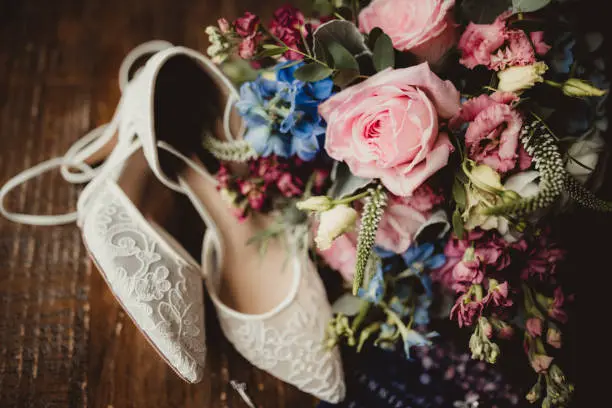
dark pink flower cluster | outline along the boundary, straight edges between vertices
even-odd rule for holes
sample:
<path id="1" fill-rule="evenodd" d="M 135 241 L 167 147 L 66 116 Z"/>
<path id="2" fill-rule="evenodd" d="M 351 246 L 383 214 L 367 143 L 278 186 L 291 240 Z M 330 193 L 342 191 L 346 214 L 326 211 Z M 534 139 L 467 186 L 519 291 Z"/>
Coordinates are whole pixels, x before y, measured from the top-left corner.
<path id="1" fill-rule="evenodd" d="M 460 327 L 467 326 L 472 326 L 488 307 L 494 312 L 500 311 L 513 305 L 513 301 L 510 298 L 510 290 L 508 282 L 500 284 L 493 280 L 487 280 L 488 289 L 486 296 L 482 296 L 479 292 L 484 290 L 483 286 L 478 285 L 474 285 L 457 299 L 455 304 L 451 310 L 450 317 L 452 319 L 456 318 Z"/>
<path id="2" fill-rule="evenodd" d="M 532 277 L 538 278 L 541 281 L 554 280 L 554 276 L 556 275 L 559 263 L 565 258 L 565 251 L 560 248 L 550 240 L 549 233 L 542 233 L 529 247 L 527 251 L 527 257 L 526 264 L 521 273 L 521 279 L 526 280 Z"/>
<path id="3" fill-rule="evenodd" d="M 536 62 L 536 55 L 545 55 L 551 47 L 543 41 L 543 32 L 531 32 L 529 38 L 524 31 L 508 28 L 506 23 L 511 13 L 504 13 L 497 18 L 493 24 L 479 24 L 469 23 L 459 42 L 458 47 L 462 54 L 460 62 L 467 67 L 471 69 L 479 65 L 483 65 L 490 69 L 498 71 L 511 66 L 519 66 L 530 65 Z"/>
<path id="4" fill-rule="evenodd" d="M 486 275 L 502 271 L 510 265 L 512 252 L 521 244 L 508 244 L 499 234 L 480 230 L 474 230 L 467 233 L 462 241 L 453 235 L 447 243 L 444 252 L 448 262 L 440 269 L 432 272 L 432 278 L 445 286 L 453 289 L 458 292 L 465 292 L 472 284 L 481 284 Z"/>
<path id="5" fill-rule="evenodd" d="M 305 35 L 305 19 L 303 13 L 296 8 L 290 5 L 286 5 L 281 7 L 274 12 L 273 18 L 270 24 L 270 32 L 287 46 L 294 49 L 299 49 L 302 42 L 302 36 Z M 295 51 L 289 50 L 283 55 L 290 60 L 300 60 L 304 57 Z"/>
<path id="6" fill-rule="evenodd" d="M 260 21 L 259 17 L 252 13 L 247 11 L 244 15 L 236 20 L 233 25 L 235 31 L 242 39 L 238 47 L 238 53 L 240 57 L 247 60 L 253 58 L 258 48 L 260 42 L 262 38 L 262 34 L 259 30 Z"/>
<path id="7" fill-rule="evenodd" d="M 250 161 L 248 175 L 244 177 L 239 177 L 232 174 L 226 165 L 222 164 L 216 176 L 219 182 L 219 189 L 229 191 L 237 211 L 237 216 L 243 220 L 251 211 L 260 212 L 266 212 L 272 209 L 273 201 L 280 197 L 289 198 L 301 196 L 304 192 L 305 186 L 311 176 L 313 177 L 312 192 L 318 194 L 322 192 L 329 178 L 329 170 L 323 167 L 319 161 L 305 162 L 296 157 L 287 159 L 273 155 L 259 158 Z"/>

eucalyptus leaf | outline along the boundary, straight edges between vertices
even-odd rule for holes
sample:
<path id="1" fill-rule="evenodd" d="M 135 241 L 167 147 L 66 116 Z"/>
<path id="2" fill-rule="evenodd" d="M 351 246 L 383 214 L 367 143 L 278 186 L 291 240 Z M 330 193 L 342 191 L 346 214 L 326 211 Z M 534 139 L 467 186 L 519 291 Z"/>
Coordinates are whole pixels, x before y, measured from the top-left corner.
<path id="1" fill-rule="evenodd" d="M 335 42 L 346 48 L 351 55 L 356 56 L 365 52 L 369 52 L 364 40 L 363 36 L 353 22 L 342 20 L 333 20 L 319 26 L 313 35 L 314 41 L 314 54 L 317 59 L 321 59 L 325 57 L 325 49 L 328 49 L 330 43 Z"/>
<path id="2" fill-rule="evenodd" d="M 354 70 L 359 71 L 359 67 L 357 62 L 355 58 L 345 47 L 338 43 L 334 41 L 330 41 L 327 45 L 327 49 L 332 59 L 333 63 L 333 67 L 336 69 L 343 69 Z"/>
<path id="3" fill-rule="evenodd" d="M 335 163 L 331 176 L 333 181 L 333 183 L 328 193 L 333 199 L 340 199 L 354 194 L 356 191 L 361 189 L 373 182 L 373 179 L 369 179 L 358 177 L 352 174 L 345 163 Z"/>
<path id="4" fill-rule="evenodd" d="M 443 210 L 439 210 L 435 212 L 422 224 L 414 235 L 415 241 L 419 243 L 431 242 L 442 238 L 450 231 L 451 227 L 446 212 Z"/>
<path id="5" fill-rule="evenodd" d="M 380 27 L 376 27 L 372 29 L 368 35 L 368 47 L 373 50 L 377 39 L 383 32 L 383 31 Z"/>
<path id="6" fill-rule="evenodd" d="M 529 12 L 533 12 L 541 9 L 545 7 L 552 2 L 550 0 L 512 0 L 513 12 L 517 13 L 522 12 L 528 13 Z"/>
<path id="7" fill-rule="evenodd" d="M 341 313 L 347 316 L 353 316 L 357 314 L 360 310 L 362 306 L 365 301 L 358 297 L 352 295 L 348 293 L 346 293 L 333 303 L 332 307 L 332 311 L 334 314 Z"/>
<path id="8" fill-rule="evenodd" d="M 334 6 L 332 5 L 330 0 L 315 0 L 313 6 L 314 11 L 315 11 L 321 16 L 327 16 L 333 14 L 334 8 Z"/>
<path id="9" fill-rule="evenodd" d="M 462 210 L 465 209 L 467 202 L 466 193 L 464 185 L 456 178 L 453 185 L 452 192 L 453 198 L 456 203 L 458 208 Z"/>
<path id="10" fill-rule="evenodd" d="M 334 84 L 340 87 L 340 88 L 344 88 L 352 83 L 356 79 L 360 76 L 359 71 L 350 69 L 341 69 L 334 74 L 333 79 Z"/>
<path id="11" fill-rule="evenodd" d="M 256 55 L 256 58 L 260 58 L 271 57 L 283 54 L 287 49 L 286 47 L 277 47 L 273 48 L 268 48 L 263 50 Z"/>
<path id="12" fill-rule="evenodd" d="M 327 67 L 316 62 L 312 62 L 304 65 L 298 68 L 294 73 L 294 77 L 299 80 L 306 82 L 316 82 L 326 78 L 330 76 L 333 72 L 333 70 Z"/>
<path id="13" fill-rule="evenodd" d="M 382 71 L 387 68 L 393 68 L 395 61 L 395 53 L 393 45 L 391 40 L 389 36 L 382 32 L 378 37 L 374 46 L 373 57 L 373 62 L 375 67 L 377 71 Z"/>
<path id="14" fill-rule="evenodd" d="M 463 0 L 461 3 L 461 12 L 464 17 L 470 21 L 480 24 L 491 24 L 502 13 L 509 10 L 513 7 L 513 0 Z"/>
<path id="15" fill-rule="evenodd" d="M 452 219 L 453 231 L 455 235 L 458 239 L 463 239 L 464 234 L 465 232 L 465 228 L 464 224 L 463 219 L 460 212 L 457 210 L 455 210 Z"/>

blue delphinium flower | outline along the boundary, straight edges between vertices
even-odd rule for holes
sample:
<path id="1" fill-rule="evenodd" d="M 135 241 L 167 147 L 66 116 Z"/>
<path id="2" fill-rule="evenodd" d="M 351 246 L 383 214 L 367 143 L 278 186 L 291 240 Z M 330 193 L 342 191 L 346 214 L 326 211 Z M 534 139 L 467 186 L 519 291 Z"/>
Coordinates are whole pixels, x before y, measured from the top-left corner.
<path id="1" fill-rule="evenodd" d="M 431 332 L 424 335 L 412 329 L 407 329 L 409 330 L 401 331 L 404 347 L 405 354 L 407 359 L 410 359 L 410 349 L 413 347 L 426 346 L 430 346 L 434 343 L 429 339 L 439 336 L 438 332 Z"/>
<path id="2" fill-rule="evenodd" d="M 381 302 L 383 298 L 385 291 L 385 284 L 383 274 L 382 266 L 379 262 L 376 271 L 369 281 L 367 288 L 359 288 L 358 291 L 357 296 L 371 303 L 377 304 Z"/>
<path id="3" fill-rule="evenodd" d="M 411 247 L 403 254 L 401 256 L 408 270 L 415 276 L 419 278 L 425 290 L 428 297 L 433 297 L 433 292 L 432 281 L 430 275 L 423 273 L 426 270 L 438 269 L 444 265 L 446 261 L 445 255 L 441 253 L 434 255 L 435 247 L 433 243 L 426 243 L 421 245 Z"/>
<path id="4" fill-rule="evenodd" d="M 265 157 L 274 154 L 283 157 L 297 156 L 304 161 L 311 161 L 323 147 L 325 131 L 325 122 L 318 113 L 318 106 L 332 95 L 333 83 L 330 77 L 313 83 L 296 80 L 293 74 L 303 63 L 287 66 L 291 63 L 281 63 L 275 69 L 277 79 L 271 80 L 260 76 L 254 81 L 243 84 L 240 90 L 241 100 L 235 105 L 248 126 L 245 138 L 260 155 Z"/>

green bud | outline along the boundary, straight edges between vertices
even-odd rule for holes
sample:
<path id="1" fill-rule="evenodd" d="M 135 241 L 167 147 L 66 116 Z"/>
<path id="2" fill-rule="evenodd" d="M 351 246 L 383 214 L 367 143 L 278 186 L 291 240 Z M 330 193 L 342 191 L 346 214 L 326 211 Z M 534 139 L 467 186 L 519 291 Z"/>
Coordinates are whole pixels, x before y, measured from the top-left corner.
<path id="1" fill-rule="evenodd" d="M 574 78 L 572 78 L 563 83 L 562 90 L 564 94 L 570 97 L 582 97 L 593 96 L 600 97 L 606 94 L 607 91 L 598 88 L 593 86 L 582 80 Z"/>
<path id="2" fill-rule="evenodd" d="M 526 398 L 529 402 L 533 404 L 541 398 L 541 393 L 542 389 L 541 384 L 540 377 L 538 377 L 538 381 L 536 383 L 527 394 Z"/>
<path id="3" fill-rule="evenodd" d="M 333 206 L 333 201 L 329 197 L 325 196 L 314 196 L 302 201 L 296 203 L 296 207 L 301 210 L 305 211 L 309 211 L 320 212 L 330 210 Z"/>

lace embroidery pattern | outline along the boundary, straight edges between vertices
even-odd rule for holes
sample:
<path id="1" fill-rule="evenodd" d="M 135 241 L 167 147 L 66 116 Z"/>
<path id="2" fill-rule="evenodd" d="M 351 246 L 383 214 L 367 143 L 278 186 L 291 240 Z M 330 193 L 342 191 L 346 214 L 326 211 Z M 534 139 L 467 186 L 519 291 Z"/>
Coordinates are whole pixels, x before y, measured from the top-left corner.
<path id="1" fill-rule="evenodd" d="M 326 323 L 331 316 L 331 311 L 321 281 L 311 266 L 302 270 L 300 286 L 294 301 L 278 313 L 266 319 L 251 319 L 243 320 L 218 308 L 221 326 L 226 336 L 240 353 L 254 365 L 314 396 L 330 402 L 339 402 L 344 398 L 345 390 L 341 360 L 337 348 L 329 352 L 323 345 L 323 341 Z"/>
<path id="2" fill-rule="evenodd" d="M 204 311 L 201 275 L 197 269 L 161 244 L 159 238 L 141 225 L 146 222 L 129 204 L 120 191 L 109 184 L 105 186 L 86 215 L 83 225 L 84 240 L 111 289 L 124 308 L 176 372 L 191 382 L 198 382 L 202 377 L 206 351 L 204 325 Z"/>

